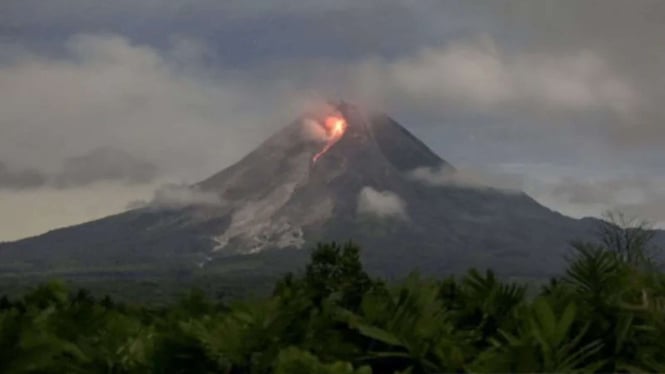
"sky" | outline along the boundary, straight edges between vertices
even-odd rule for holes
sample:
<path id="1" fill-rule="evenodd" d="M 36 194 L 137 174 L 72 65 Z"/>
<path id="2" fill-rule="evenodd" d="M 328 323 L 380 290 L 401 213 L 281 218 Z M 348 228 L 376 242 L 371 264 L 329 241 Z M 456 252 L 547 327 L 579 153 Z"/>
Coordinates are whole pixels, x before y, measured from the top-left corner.
<path id="1" fill-rule="evenodd" d="M 658 0 L 463 1 L 421 0 L 346 1 L 244 0 L 4 0 L 0 2 L 0 241 L 9 241 L 117 213 L 164 190 L 163 186 L 197 182 L 233 163 L 315 103 L 326 98 L 341 99 L 391 115 L 475 183 L 524 190 L 546 206 L 575 217 L 599 215 L 608 210 L 619 210 L 665 228 L 665 21 L 665 2 Z"/>

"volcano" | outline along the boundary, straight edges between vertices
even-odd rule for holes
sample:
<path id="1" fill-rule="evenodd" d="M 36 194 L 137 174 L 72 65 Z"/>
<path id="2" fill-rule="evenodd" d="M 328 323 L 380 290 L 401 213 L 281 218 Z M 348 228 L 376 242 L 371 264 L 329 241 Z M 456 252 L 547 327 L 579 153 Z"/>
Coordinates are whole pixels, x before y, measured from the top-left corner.
<path id="1" fill-rule="evenodd" d="M 242 275 L 247 273 L 276 274 L 302 266 L 315 242 L 353 240 L 363 248 L 362 259 L 370 273 L 386 277 L 399 277 L 415 270 L 431 275 L 455 274 L 472 267 L 493 269 L 502 275 L 547 277 L 561 271 L 572 240 L 583 240 L 593 236 L 596 220 L 570 218 L 544 207 L 524 193 L 450 184 L 432 185 L 413 178 L 413 171 L 423 168 L 455 173 L 455 169 L 402 126 L 385 114 L 368 114 L 347 103 L 340 103 L 332 116 L 304 115 L 272 136 L 234 165 L 188 188 L 192 193 L 215 197 L 187 205 L 165 206 L 153 204 L 84 224 L 57 230 L 35 237 L 0 245 L 0 274 L 79 274 L 114 276 L 129 274 L 148 276 L 173 272 L 205 272 Z"/>

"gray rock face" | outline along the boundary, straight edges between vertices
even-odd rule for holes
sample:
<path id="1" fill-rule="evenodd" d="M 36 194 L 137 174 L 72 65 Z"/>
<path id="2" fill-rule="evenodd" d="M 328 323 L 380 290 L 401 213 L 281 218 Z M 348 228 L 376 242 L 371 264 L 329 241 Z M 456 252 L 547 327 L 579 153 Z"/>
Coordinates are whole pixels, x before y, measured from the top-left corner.
<path id="1" fill-rule="evenodd" d="M 147 207 L 12 243 L 0 244 L 0 272 L 18 273 L 52 271 L 71 272 L 101 269 L 132 269 L 143 274 L 177 270 L 218 269 L 241 258 L 254 258 L 252 271 L 275 272 L 289 270 L 303 263 L 309 249 L 318 241 L 355 241 L 363 247 L 363 259 L 370 272 L 389 277 L 402 276 L 414 270 L 433 275 L 456 273 L 472 267 L 490 267 L 501 273 L 518 276 L 547 276 L 561 271 L 571 240 L 589 239 L 593 233 L 593 221 L 572 219 L 544 207 L 523 193 L 454 185 L 432 186 L 410 178 L 410 172 L 421 167 L 454 169 L 404 128 L 385 115 L 363 113 L 355 107 L 343 103 L 337 108 L 348 124 L 343 136 L 315 164 L 311 159 L 325 144 L 308 135 L 303 124 L 308 118 L 302 117 L 274 135 L 236 164 L 190 188 L 219 196 L 221 204 L 172 207 Z"/>

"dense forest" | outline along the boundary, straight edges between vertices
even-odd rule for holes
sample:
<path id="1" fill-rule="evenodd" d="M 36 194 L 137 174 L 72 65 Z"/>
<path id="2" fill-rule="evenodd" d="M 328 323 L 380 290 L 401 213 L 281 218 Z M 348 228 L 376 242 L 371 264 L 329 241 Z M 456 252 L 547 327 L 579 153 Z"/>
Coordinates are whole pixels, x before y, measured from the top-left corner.
<path id="1" fill-rule="evenodd" d="M 576 243 L 565 274 L 536 289 L 500 279 L 490 271 L 471 270 L 463 277 L 429 280 L 414 274 L 399 283 L 388 284 L 367 274 L 360 263 L 359 248 L 350 243 L 318 245 L 304 271 L 287 275 L 276 283 L 271 297 L 229 302 L 213 301 L 194 289 L 168 307 L 121 303 L 108 297 L 98 298 L 83 290 L 69 292 L 62 282 L 49 282 L 35 288 L 22 297 L 0 298 L 0 372 L 5 373 L 416 373 L 479 372 L 665 372 L 665 276 L 646 250 L 647 237 L 636 230 L 615 230 L 595 244 Z"/>

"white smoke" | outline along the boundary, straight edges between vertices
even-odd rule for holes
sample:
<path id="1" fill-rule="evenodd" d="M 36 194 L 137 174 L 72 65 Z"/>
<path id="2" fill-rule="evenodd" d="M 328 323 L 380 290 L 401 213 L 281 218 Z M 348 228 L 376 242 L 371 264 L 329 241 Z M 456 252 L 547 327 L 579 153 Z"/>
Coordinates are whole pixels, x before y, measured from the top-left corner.
<path id="1" fill-rule="evenodd" d="M 307 118 L 302 121 L 302 134 L 304 139 L 311 141 L 324 142 L 328 140 L 328 135 L 325 130 L 323 126 L 316 121 L 312 119 Z"/>
<path id="2" fill-rule="evenodd" d="M 372 188 L 373 187 L 366 186 L 360 191 L 358 199 L 358 214 L 368 214 L 383 218 L 394 218 L 407 219 L 406 208 L 405 202 L 396 194 L 390 191 L 379 191 Z"/>
<path id="3" fill-rule="evenodd" d="M 302 108 L 306 108 L 306 116 L 301 122 L 302 135 L 304 139 L 311 141 L 326 142 L 331 139 L 322 122 L 328 117 L 339 113 L 338 112 L 337 108 L 329 102 L 315 96 L 307 100 L 302 99 L 296 101 L 295 105 L 299 105 L 297 110 L 302 111 Z"/>

